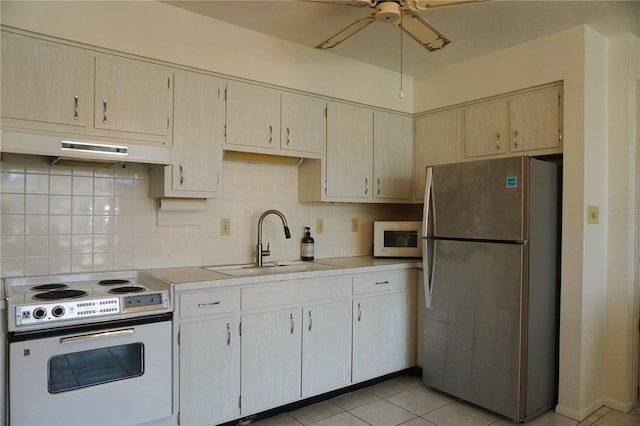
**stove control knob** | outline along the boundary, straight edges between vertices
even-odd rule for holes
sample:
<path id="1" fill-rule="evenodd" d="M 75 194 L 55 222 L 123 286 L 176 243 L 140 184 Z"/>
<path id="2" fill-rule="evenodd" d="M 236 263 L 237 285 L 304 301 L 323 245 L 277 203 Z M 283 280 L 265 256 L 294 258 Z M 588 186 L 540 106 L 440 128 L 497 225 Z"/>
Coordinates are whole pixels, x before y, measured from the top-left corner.
<path id="1" fill-rule="evenodd" d="M 32 314 L 35 319 L 41 319 L 45 317 L 47 312 L 46 313 L 46 309 L 41 307 L 38 307 L 33 310 Z"/>
<path id="2" fill-rule="evenodd" d="M 62 306 L 55 306 L 52 310 L 52 315 L 55 317 L 61 317 L 63 316 L 65 312 L 65 308 Z"/>

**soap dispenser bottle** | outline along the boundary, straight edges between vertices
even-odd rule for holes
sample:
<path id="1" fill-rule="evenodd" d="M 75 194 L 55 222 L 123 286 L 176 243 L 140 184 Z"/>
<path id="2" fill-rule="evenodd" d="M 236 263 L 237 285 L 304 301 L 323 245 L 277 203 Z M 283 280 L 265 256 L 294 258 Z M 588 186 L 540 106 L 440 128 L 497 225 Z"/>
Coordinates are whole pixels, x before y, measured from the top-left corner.
<path id="1" fill-rule="evenodd" d="M 305 235 L 302 239 L 301 244 L 301 260 L 306 261 L 314 261 L 314 239 L 310 236 L 310 227 L 305 227 Z"/>

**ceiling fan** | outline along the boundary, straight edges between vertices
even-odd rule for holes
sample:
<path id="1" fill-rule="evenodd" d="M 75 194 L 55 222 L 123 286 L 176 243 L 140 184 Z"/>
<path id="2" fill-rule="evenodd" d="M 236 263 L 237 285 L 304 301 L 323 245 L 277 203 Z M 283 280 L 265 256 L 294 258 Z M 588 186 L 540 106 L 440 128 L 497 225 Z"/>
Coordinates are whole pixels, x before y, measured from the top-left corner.
<path id="1" fill-rule="evenodd" d="M 326 3 L 339 4 L 358 7 L 366 6 L 374 9 L 374 12 L 363 15 L 351 24 L 315 47 L 319 49 L 330 49 L 352 36 L 375 21 L 391 23 L 410 36 L 429 51 L 434 51 L 444 48 L 452 41 L 416 13 L 435 8 L 485 1 L 489 0 L 442 0 L 438 1 L 420 0 L 351 0 L 347 2 L 336 2 L 326 1 Z"/>

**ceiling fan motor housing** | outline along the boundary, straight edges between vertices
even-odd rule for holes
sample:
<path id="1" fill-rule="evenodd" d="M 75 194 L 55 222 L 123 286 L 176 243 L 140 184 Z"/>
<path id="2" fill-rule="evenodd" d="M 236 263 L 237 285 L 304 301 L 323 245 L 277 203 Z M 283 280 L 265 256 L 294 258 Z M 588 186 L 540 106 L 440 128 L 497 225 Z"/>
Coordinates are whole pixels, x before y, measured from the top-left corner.
<path id="1" fill-rule="evenodd" d="M 383 22 L 397 23 L 400 19 L 401 15 L 399 4 L 394 1 L 381 1 L 376 5 L 375 20 Z"/>

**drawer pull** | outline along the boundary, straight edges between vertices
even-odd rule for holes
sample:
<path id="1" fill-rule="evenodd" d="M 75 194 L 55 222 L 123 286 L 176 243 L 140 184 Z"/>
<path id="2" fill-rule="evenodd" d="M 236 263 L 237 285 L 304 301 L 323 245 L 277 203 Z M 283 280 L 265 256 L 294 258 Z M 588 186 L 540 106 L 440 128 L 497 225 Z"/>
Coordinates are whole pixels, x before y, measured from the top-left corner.
<path id="1" fill-rule="evenodd" d="M 78 120 L 78 112 L 79 98 L 80 97 L 76 96 L 74 98 L 74 120 Z"/>
<path id="2" fill-rule="evenodd" d="M 293 334 L 294 330 L 294 314 L 290 314 L 290 321 L 291 325 L 290 330 L 290 334 Z"/>
<path id="3" fill-rule="evenodd" d="M 203 303 L 198 304 L 198 307 L 205 307 L 209 306 L 218 305 L 222 302 L 219 301 L 215 301 L 217 302 Z"/>
<path id="4" fill-rule="evenodd" d="M 229 346 L 231 341 L 231 327 L 229 323 L 228 322 L 226 326 L 227 328 L 227 346 Z"/>
<path id="5" fill-rule="evenodd" d="M 389 284 L 389 281 L 383 281 L 379 282 L 376 282 L 375 285 L 382 285 Z"/>
<path id="6" fill-rule="evenodd" d="M 311 331 L 312 329 L 312 311 L 309 311 L 308 315 L 309 317 L 309 323 L 308 330 Z"/>
<path id="7" fill-rule="evenodd" d="M 361 316 L 362 312 L 361 305 L 362 304 L 358 303 L 358 313 L 357 320 L 360 321 L 361 321 Z"/>

